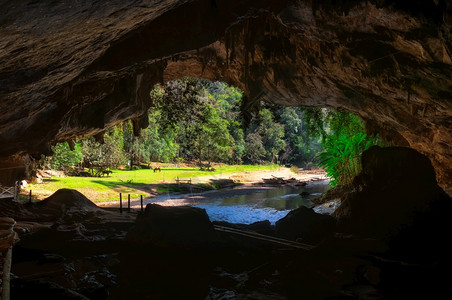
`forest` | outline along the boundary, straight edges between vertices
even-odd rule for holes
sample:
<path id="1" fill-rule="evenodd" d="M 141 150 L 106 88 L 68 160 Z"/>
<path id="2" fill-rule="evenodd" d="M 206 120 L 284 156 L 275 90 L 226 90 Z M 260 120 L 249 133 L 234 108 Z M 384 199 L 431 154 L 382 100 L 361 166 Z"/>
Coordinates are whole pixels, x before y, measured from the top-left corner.
<path id="1" fill-rule="evenodd" d="M 100 171 L 121 166 L 135 167 L 149 167 L 152 162 L 197 162 L 199 167 L 208 169 L 212 167 L 212 163 L 241 164 L 265 164 L 269 163 L 306 168 L 318 166 L 324 167 L 331 178 L 333 186 L 339 183 L 349 183 L 360 169 L 360 153 L 374 144 L 382 144 L 378 137 L 366 135 L 364 123 L 359 118 L 350 113 L 322 108 L 285 107 L 262 102 L 250 109 L 244 107 L 242 91 L 225 83 L 193 78 L 183 78 L 160 85 L 156 85 L 150 93 L 151 107 L 148 112 L 149 126 L 141 131 L 139 136 L 135 136 L 132 123 L 128 121 L 109 129 L 100 140 L 93 137 L 78 138 L 74 143 L 60 143 L 54 146 L 52 156 L 42 158 L 40 163 L 42 167 L 63 170 L 70 173 L 86 168 L 94 175 Z"/>

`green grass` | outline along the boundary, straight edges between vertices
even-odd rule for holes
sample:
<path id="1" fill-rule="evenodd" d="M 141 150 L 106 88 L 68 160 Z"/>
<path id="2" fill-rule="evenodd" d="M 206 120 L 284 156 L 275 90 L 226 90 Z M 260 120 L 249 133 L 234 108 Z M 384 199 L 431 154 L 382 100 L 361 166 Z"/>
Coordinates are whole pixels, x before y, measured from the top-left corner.
<path id="1" fill-rule="evenodd" d="M 162 192 L 165 188 L 164 183 L 174 183 L 177 178 L 191 178 L 195 177 L 229 173 L 244 172 L 248 172 L 277 169 L 278 165 L 232 165 L 228 166 L 221 166 L 215 167 L 216 171 L 201 171 L 197 168 L 177 168 L 175 167 L 163 168 L 161 172 L 155 172 L 150 169 L 126 170 L 112 169 L 113 173 L 108 177 L 56 177 L 46 180 L 41 184 L 30 184 L 23 192 L 22 198 L 26 198 L 30 189 L 32 190 L 33 198 L 41 200 L 49 196 L 59 189 L 65 188 L 74 189 L 79 191 L 91 200 L 95 202 L 118 200 L 119 193 L 130 194 L 132 198 L 139 198 L 141 194 L 145 197 L 150 195 L 151 192 Z"/>

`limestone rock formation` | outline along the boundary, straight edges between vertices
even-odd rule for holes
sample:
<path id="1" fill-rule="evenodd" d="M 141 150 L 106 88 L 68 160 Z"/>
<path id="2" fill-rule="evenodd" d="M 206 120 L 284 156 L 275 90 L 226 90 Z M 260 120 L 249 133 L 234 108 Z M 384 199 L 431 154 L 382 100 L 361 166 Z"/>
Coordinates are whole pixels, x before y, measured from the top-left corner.
<path id="1" fill-rule="evenodd" d="M 375 145 L 364 152 L 362 158 L 363 170 L 354 180 L 353 189 L 343 197 L 341 206 L 332 215 L 338 219 L 338 232 L 352 233 L 363 237 L 381 240 L 391 245 L 394 251 L 401 251 L 406 260 L 413 256 L 426 257 L 448 257 L 450 249 L 447 237 L 452 227 L 449 215 L 452 205 L 451 198 L 437 185 L 434 170 L 427 157 L 409 148 L 401 147 L 392 147 L 382 148 Z"/>
<path id="2" fill-rule="evenodd" d="M 70 2 L 21 0 L 17 1 L 1 1 L 0 26 L 0 111 L 0 157 L 7 159 L 12 155 L 49 153 L 50 145 L 79 136 L 99 134 L 109 127 L 127 119 L 134 119 L 135 130 L 146 125 L 146 111 L 150 106 L 148 93 L 155 83 L 188 75 L 229 82 L 243 89 L 247 100 L 246 109 L 250 110 L 262 100 L 287 105 L 329 107 L 350 111 L 362 117 L 370 132 L 378 133 L 396 145 L 409 146 L 428 156 L 432 161 L 439 180 L 446 186 L 451 184 L 452 167 L 452 0 L 428 0 L 412 2 L 404 0 L 302 1 L 175 0 L 103 1 L 98 0 Z"/>

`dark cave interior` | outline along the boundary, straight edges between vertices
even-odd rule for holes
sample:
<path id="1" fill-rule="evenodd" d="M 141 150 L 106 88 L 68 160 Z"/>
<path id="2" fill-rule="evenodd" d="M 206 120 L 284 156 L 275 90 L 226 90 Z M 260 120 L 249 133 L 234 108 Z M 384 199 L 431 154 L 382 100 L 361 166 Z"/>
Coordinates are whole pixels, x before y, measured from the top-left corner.
<path id="1" fill-rule="evenodd" d="M 64 2 L 22 0 L 3 1 L 0 16 L 0 58 L 3 63 L 0 67 L 0 180 L 5 185 L 23 175 L 35 157 L 48 153 L 51 145 L 80 136 L 97 135 L 116 124 L 131 118 L 138 129 L 146 126 L 146 113 L 149 107 L 149 92 L 154 84 L 188 76 L 224 81 L 239 87 L 245 92 L 246 109 L 262 100 L 283 105 L 333 108 L 352 112 L 364 120 L 369 133 L 377 133 L 396 147 L 370 149 L 363 154 L 363 171 L 341 196 L 342 204 L 332 217 L 317 216 L 310 211 L 296 211 L 276 226 L 258 224 L 253 227 L 237 224 L 242 229 L 278 236 L 285 236 L 296 229 L 291 238 L 315 244 L 314 251 L 283 249 L 264 243 L 251 242 L 214 231 L 204 212 L 188 208 L 167 211 L 151 205 L 141 214 L 120 215 L 116 212 L 99 209 L 81 194 L 68 190 L 37 204 L 24 205 L 0 200 L 0 217 L 14 219 L 20 240 L 13 249 L 11 299 L 22 299 L 39 293 L 49 299 L 122 299 L 126 297 L 162 299 L 180 298 L 241 299 L 256 297 L 267 299 L 337 299 L 436 298 L 447 290 L 450 279 L 450 195 L 452 172 L 452 1 L 448 0 L 294 1 L 177 0 L 124 2 L 119 0 Z M 313 231 L 317 240 L 309 241 Z"/>

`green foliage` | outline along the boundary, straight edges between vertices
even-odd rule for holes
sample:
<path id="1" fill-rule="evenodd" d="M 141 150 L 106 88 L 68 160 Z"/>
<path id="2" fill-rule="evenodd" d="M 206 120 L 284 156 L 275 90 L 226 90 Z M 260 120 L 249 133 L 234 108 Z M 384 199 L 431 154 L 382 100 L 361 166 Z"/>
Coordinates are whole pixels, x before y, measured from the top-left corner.
<path id="1" fill-rule="evenodd" d="M 237 127 L 235 121 L 232 117 L 232 109 L 240 100 L 241 94 L 237 89 L 228 87 L 225 83 L 212 83 L 208 81 L 191 78 L 182 78 L 184 79 L 169 82 L 163 86 L 156 86 L 151 94 L 153 98 L 154 108 L 158 113 L 159 134 L 161 137 L 165 135 L 174 140 L 174 145 L 166 139 L 166 145 L 170 145 L 172 149 L 178 149 L 178 156 L 188 160 L 209 161 L 220 161 L 227 162 L 241 160 L 240 156 L 242 151 L 240 147 L 243 143 L 243 135 Z M 230 132 L 230 127 L 234 132 L 234 138 Z M 157 136 L 153 137 L 158 140 Z"/>
<path id="2" fill-rule="evenodd" d="M 233 139 L 231 162 L 234 164 L 238 164 L 242 163 L 242 160 L 245 154 L 246 145 L 245 144 L 244 132 L 242 128 L 242 124 L 241 123 L 233 119 L 229 119 L 228 129 L 230 134 Z"/>
<path id="3" fill-rule="evenodd" d="M 80 163 L 82 158 L 81 146 L 79 143 L 75 143 L 74 151 L 70 150 L 69 144 L 65 142 L 63 143 L 59 143 L 55 145 L 52 149 L 54 154 L 48 158 L 48 163 L 47 161 L 48 167 L 54 169 L 58 169 L 62 170 Z"/>
<path id="4" fill-rule="evenodd" d="M 363 151 L 375 144 L 381 144 L 381 141 L 376 137 L 366 135 L 364 123 L 356 116 L 352 114 L 339 111 L 323 109 L 309 109 L 307 112 L 308 126 L 311 135 L 321 135 L 324 151 L 318 155 L 320 160 L 319 164 L 327 170 L 327 175 L 332 178 L 331 185 L 334 186 L 338 184 L 348 184 L 352 182 L 354 178 L 361 170 L 361 166 L 360 157 Z"/>
<path id="5" fill-rule="evenodd" d="M 338 184 L 348 184 L 352 182 L 354 178 L 361 170 L 361 166 L 360 157 L 363 151 L 370 147 L 372 145 L 376 143 L 376 140 L 368 137 L 365 133 L 361 132 L 354 135 L 349 136 L 342 134 L 338 136 L 332 136 L 324 141 L 325 151 L 319 154 L 321 160 L 320 165 L 324 167 L 328 176 L 332 178 L 331 185 L 334 186 Z"/>
<path id="6" fill-rule="evenodd" d="M 85 166 L 91 169 L 97 168 L 101 166 L 104 162 L 103 157 L 104 159 L 104 154 L 102 150 L 101 144 L 95 141 L 95 139 L 91 137 L 87 138 L 82 140 L 82 146 L 83 162 Z"/>
<path id="7" fill-rule="evenodd" d="M 125 122 L 107 131 L 102 144 L 91 138 L 80 138 L 73 153 L 66 144 L 59 144 L 54 149 L 56 155 L 48 160 L 54 168 L 63 168 L 80 163 L 84 166 L 93 169 L 111 168 L 130 162 L 130 165 L 149 164 L 156 161 L 164 162 L 175 161 L 221 162 L 237 164 L 244 163 L 260 164 L 268 162 L 275 162 L 303 167 L 314 165 L 320 161 L 333 178 L 333 184 L 349 182 L 360 168 L 358 155 L 371 144 L 375 142 L 375 138 L 366 136 L 363 122 L 352 114 L 326 109 L 306 109 L 291 107 L 281 107 L 273 104 L 261 103 L 259 111 L 247 112 L 251 117 L 248 128 L 244 128 L 242 98 L 243 92 L 222 82 L 214 82 L 193 78 L 183 78 L 160 85 L 156 85 L 150 93 L 151 108 L 148 113 L 149 126 L 141 131 L 140 137 L 134 136 L 132 122 Z M 320 156 L 316 154 L 324 150 Z"/>
<path id="8" fill-rule="evenodd" d="M 325 127 L 324 125 L 326 121 L 324 111 L 324 109 L 318 108 L 308 108 L 304 110 L 305 118 L 305 122 L 308 133 L 310 137 L 320 137 L 324 138 L 326 135 Z"/>
<path id="9" fill-rule="evenodd" d="M 151 93 L 151 97 L 157 94 L 157 97 L 151 99 L 154 107 L 150 109 L 155 109 L 160 111 L 160 116 L 159 120 L 162 128 L 169 130 L 173 129 L 177 126 L 182 123 L 188 124 L 193 123 L 203 118 L 203 109 L 206 102 L 202 97 L 205 89 L 202 81 L 195 78 L 183 78 L 181 79 L 167 82 L 163 87 L 158 85 L 154 89 Z"/>
<path id="10" fill-rule="evenodd" d="M 266 158 L 271 160 L 273 164 L 279 152 L 283 150 L 285 146 L 284 135 L 284 126 L 274 121 L 273 115 L 270 110 L 266 109 L 262 109 L 259 114 L 259 123 L 257 131 L 262 137 L 263 144 L 266 151 Z"/>
<path id="11" fill-rule="evenodd" d="M 207 85 L 208 96 L 213 99 L 213 101 L 216 105 L 218 113 L 221 118 L 238 121 L 241 117 L 240 116 L 240 109 L 242 100 L 243 92 L 237 88 L 229 86 L 225 83 L 216 81 L 218 82 L 209 82 L 208 87 Z"/>
<path id="12" fill-rule="evenodd" d="M 123 149 L 124 149 L 124 145 L 123 134 L 121 127 L 115 127 L 107 131 L 104 135 L 104 143 L 100 146 L 102 152 L 104 156 L 102 165 L 107 168 L 115 168 L 125 163 L 127 158 L 126 154 Z"/>
<path id="13" fill-rule="evenodd" d="M 204 109 L 203 118 L 198 122 L 191 125 L 190 129 L 194 132 L 192 144 L 193 147 L 192 152 L 200 161 L 206 160 L 210 163 L 213 161 L 227 161 L 231 154 L 233 139 L 228 130 L 228 123 L 226 120 L 219 117 L 215 109 L 207 103 Z"/>
<path id="14" fill-rule="evenodd" d="M 145 129 L 141 130 L 141 133 L 139 137 L 133 136 L 133 132 L 130 131 L 130 135 L 129 139 L 130 146 L 128 147 L 127 156 L 130 161 L 137 163 L 148 163 L 152 161 L 158 161 L 167 162 L 174 159 L 176 157 L 178 146 L 175 142 L 175 132 L 171 130 L 162 130 L 160 123 L 160 110 L 151 110 L 148 115 L 149 121 L 149 126 Z M 129 124 L 127 125 L 131 129 L 133 125 Z"/>
<path id="15" fill-rule="evenodd" d="M 277 114 L 279 115 L 280 122 L 284 127 L 284 137 L 286 145 L 284 150 L 281 154 L 280 159 L 282 163 L 289 163 L 304 167 L 308 167 L 317 163 L 317 153 L 323 150 L 323 149 L 320 143 L 319 137 L 314 134 L 310 136 L 306 120 L 306 112 L 304 109 L 292 107 L 285 107 L 278 110 Z"/>
<path id="16" fill-rule="evenodd" d="M 283 150 L 285 146 L 284 135 L 284 126 L 275 121 L 273 114 L 269 109 L 264 108 L 259 111 L 260 112 L 252 117 L 251 124 L 245 141 L 245 156 L 251 163 L 259 163 L 263 161 L 270 161 L 274 163 L 278 156 L 279 152 Z"/>
<path id="17" fill-rule="evenodd" d="M 309 133 L 312 137 L 320 136 L 324 141 L 329 135 L 339 136 L 341 135 L 352 136 L 359 133 L 365 132 L 365 126 L 361 119 L 351 113 L 335 110 L 323 108 L 310 108 L 308 109 L 304 109 L 306 126 Z"/>
<path id="18" fill-rule="evenodd" d="M 262 138 L 259 133 L 255 132 L 256 133 L 252 133 L 248 134 L 245 140 L 245 156 L 250 162 L 254 164 L 258 164 L 262 163 L 264 158 L 265 158 L 266 152 L 266 151 L 263 145 Z"/>
<path id="19" fill-rule="evenodd" d="M 125 163 L 126 161 L 126 155 L 124 151 L 123 131 L 118 126 L 106 132 L 104 136 L 104 142 L 102 143 L 98 142 L 92 137 L 85 138 L 80 140 L 81 146 L 81 153 L 83 157 L 83 166 L 89 168 L 92 175 L 95 175 L 97 171 L 108 168 L 114 168 Z"/>

